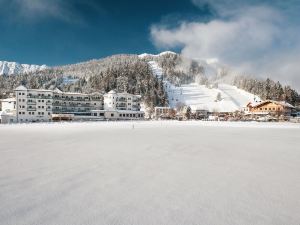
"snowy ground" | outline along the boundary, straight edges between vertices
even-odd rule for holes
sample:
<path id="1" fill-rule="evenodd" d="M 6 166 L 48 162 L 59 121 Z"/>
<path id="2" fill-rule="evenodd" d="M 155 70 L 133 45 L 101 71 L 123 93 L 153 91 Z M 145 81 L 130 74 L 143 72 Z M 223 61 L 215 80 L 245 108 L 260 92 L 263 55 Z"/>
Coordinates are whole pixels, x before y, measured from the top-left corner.
<path id="1" fill-rule="evenodd" d="M 114 225 L 146 225 L 150 224 L 177 225 L 189 224 L 223 225 L 300 225 L 300 129 L 298 124 L 262 123 L 194 122 L 159 122 L 115 122 L 12 125 L 0 126 L 0 224 L 11 225 L 34 225 L 38 224 L 51 225 L 81 224 Z"/>
<path id="2" fill-rule="evenodd" d="M 204 85 L 199 85 L 195 83 L 188 84 L 176 87 L 167 81 L 164 81 L 166 90 L 168 95 L 168 99 L 170 107 L 175 108 L 179 102 L 180 103 L 191 106 L 192 110 L 200 109 L 203 110 L 207 110 L 211 112 L 233 112 L 237 110 L 240 110 L 244 107 L 250 102 L 260 101 L 259 97 L 238 88 L 234 86 L 226 84 L 219 84 L 218 87 L 213 88 L 209 88 Z M 160 67 L 157 62 L 153 61 L 148 61 L 149 65 L 154 74 L 159 78 L 162 78 L 163 74 L 163 71 Z M 220 93 L 221 99 L 216 101 L 217 94 Z"/>
<path id="3" fill-rule="evenodd" d="M 241 110 L 243 106 L 244 107 L 250 102 L 254 102 L 255 98 L 258 102 L 260 99 L 252 94 L 238 88 L 234 86 L 226 84 L 219 84 L 217 88 L 209 88 L 204 85 L 199 85 L 194 83 L 180 86 L 181 87 L 176 87 L 168 83 L 166 86 L 167 94 L 168 92 L 169 102 L 171 107 L 176 107 L 177 102 L 181 102 L 187 105 L 191 106 L 192 109 L 202 109 L 207 110 L 211 112 L 233 112 L 237 110 Z M 219 92 L 222 98 L 218 101 L 215 100 Z"/>

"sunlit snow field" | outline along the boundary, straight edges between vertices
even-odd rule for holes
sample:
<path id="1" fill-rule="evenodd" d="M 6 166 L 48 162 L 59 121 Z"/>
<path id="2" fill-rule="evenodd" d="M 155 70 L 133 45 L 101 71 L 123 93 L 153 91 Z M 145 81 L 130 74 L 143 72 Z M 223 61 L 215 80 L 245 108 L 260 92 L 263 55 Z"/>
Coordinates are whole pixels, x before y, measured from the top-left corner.
<path id="1" fill-rule="evenodd" d="M 9 225 L 80 225 L 84 224 L 117 225 L 202 225 L 300 225 L 300 124 L 262 123 L 192 122 L 158 122 L 116 122 L 4 125 L 0 126 L 0 224 Z"/>

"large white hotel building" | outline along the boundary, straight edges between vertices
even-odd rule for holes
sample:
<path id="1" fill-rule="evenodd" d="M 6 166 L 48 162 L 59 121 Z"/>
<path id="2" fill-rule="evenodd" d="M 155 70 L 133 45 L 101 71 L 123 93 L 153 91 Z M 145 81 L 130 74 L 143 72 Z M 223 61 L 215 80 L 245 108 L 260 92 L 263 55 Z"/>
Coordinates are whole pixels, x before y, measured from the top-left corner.
<path id="1" fill-rule="evenodd" d="M 63 92 L 58 89 L 53 90 L 37 89 L 29 89 L 23 86 L 20 86 L 15 89 L 15 99 L 2 100 L 2 113 L 0 113 L 0 118 L 2 123 L 17 122 L 48 122 L 54 120 L 99 120 L 112 119 L 116 120 L 121 119 L 144 119 L 144 112 L 140 111 L 141 96 L 127 93 L 118 93 L 115 91 L 111 91 L 103 95 L 103 94 L 99 92 L 89 94 L 79 93 Z"/>

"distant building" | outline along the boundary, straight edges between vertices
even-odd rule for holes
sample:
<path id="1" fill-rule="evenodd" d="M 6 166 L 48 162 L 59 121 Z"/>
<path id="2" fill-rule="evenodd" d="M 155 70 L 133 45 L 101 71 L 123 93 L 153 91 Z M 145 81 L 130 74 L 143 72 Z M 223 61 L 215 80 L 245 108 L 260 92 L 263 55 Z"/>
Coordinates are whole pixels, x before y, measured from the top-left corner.
<path id="1" fill-rule="evenodd" d="M 16 122 L 16 99 L 14 98 L 7 98 L 9 99 L 4 99 L 0 100 L 1 104 L 1 107 L 2 111 L 0 111 L 0 123 L 11 123 Z"/>
<path id="2" fill-rule="evenodd" d="M 166 119 L 175 117 L 176 113 L 176 112 L 173 108 L 169 107 L 155 107 L 154 110 L 154 118 L 157 119 Z"/>
<path id="3" fill-rule="evenodd" d="M 16 110 L 16 99 L 14 98 L 9 98 L 5 99 L 0 99 L 1 105 L 1 107 L 0 107 L 2 111 L 7 111 L 7 110 L 11 111 Z"/>
<path id="4" fill-rule="evenodd" d="M 93 110 L 91 111 L 91 115 L 94 119 L 111 120 L 139 120 L 144 118 L 144 112 L 142 111 L 125 110 L 121 110 L 108 109 L 104 110 Z"/>
<path id="5" fill-rule="evenodd" d="M 209 114 L 209 111 L 204 109 L 192 109 L 191 112 L 194 119 L 204 119 L 208 118 Z"/>
<path id="6" fill-rule="evenodd" d="M 17 122 L 47 122 L 51 121 L 52 110 L 53 100 L 53 90 L 37 89 L 28 89 L 24 86 L 20 86 L 15 89 L 16 103 L 16 118 Z"/>
<path id="7" fill-rule="evenodd" d="M 294 106 L 286 102 L 282 101 L 279 101 L 267 100 L 257 103 L 248 103 L 246 107 L 243 108 L 243 112 L 246 114 L 259 115 L 278 115 L 290 116 L 292 112 L 295 108 Z"/>
<path id="8" fill-rule="evenodd" d="M 56 88 L 53 92 L 53 108 L 52 110 L 54 114 L 72 114 L 76 116 L 89 116 L 92 109 L 93 110 L 99 110 L 103 109 L 103 96 L 101 93 L 97 93 L 87 94 L 81 93 L 63 92 Z"/>
<path id="9" fill-rule="evenodd" d="M 1 101 L 5 110 L 1 114 L 4 119 L 0 121 L 27 122 L 39 122 L 60 121 L 64 120 L 68 121 L 73 120 L 86 120 L 123 119 L 144 119 L 144 112 L 140 111 L 140 103 L 141 97 L 138 95 L 134 95 L 127 93 L 116 93 L 115 91 L 111 91 L 105 95 L 98 93 L 93 93 L 89 94 L 81 93 L 63 92 L 58 89 L 53 90 L 37 89 L 29 89 L 23 86 L 20 86 L 15 89 L 15 99 L 5 99 Z M 16 117 L 13 119 L 10 117 Z"/>
<path id="10" fill-rule="evenodd" d="M 105 94 L 104 95 L 104 109 L 107 110 L 115 109 L 116 110 L 120 110 L 139 111 L 141 107 L 140 106 L 141 95 L 135 95 L 124 92 L 125 93 L 117 93 L 116 91 L 112 90 L 111 91 Z"/>

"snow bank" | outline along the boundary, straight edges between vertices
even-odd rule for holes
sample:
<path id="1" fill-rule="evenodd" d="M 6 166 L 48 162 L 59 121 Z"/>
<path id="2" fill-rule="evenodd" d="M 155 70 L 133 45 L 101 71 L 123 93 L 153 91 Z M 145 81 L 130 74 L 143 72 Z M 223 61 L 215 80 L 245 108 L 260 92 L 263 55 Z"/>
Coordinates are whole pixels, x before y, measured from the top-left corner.
<path id="1" fill-rule="evenodd" d="M 243 224 L 298 225 L 300 220 L 300 182 L 299 178 L 300 164 L 299 138 L 300 128 L 296 124 L 240 123 L 216 122 L 173 122 L 157 121 L 155 122 L 108 122 L 14 125 L 0 126 L 0 222 L 5 225 L 38 224 L 56 225 L 69 224 L 75 225 L 84 224 L 144 225 L 157 224 L 215 224 L 222 225 Z"/>

